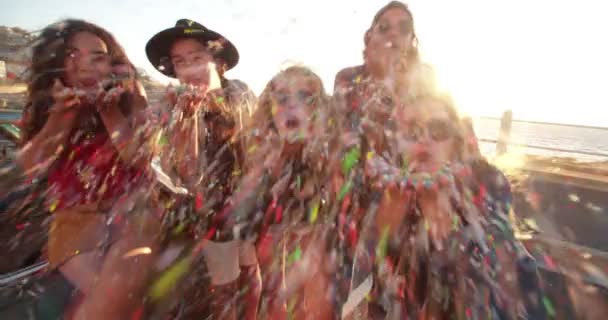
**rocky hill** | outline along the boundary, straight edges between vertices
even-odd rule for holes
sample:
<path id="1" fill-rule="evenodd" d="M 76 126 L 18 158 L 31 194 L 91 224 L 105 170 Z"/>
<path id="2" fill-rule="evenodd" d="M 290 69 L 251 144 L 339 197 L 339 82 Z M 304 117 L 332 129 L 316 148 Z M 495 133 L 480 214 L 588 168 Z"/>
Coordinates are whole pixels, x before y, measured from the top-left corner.
<path id="1" fill-rule="evenodd" d="M 27 66 L 30 60 L 30 45 L 34 38 L 31 33 L 23 29 L 16 27 L 12 27 L 0 26 L 0 60 L 5 62 L 5 71 L 0 70 L 0 78 L 22 79 L 24 75 Z"/>

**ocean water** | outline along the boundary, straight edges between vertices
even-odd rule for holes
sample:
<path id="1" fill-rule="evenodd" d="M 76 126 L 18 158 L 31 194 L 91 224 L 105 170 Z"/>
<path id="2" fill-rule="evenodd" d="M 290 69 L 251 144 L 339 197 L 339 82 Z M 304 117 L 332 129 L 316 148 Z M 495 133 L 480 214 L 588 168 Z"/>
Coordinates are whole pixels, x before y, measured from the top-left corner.
<path id="1" fill-rule="evenodd" d="M 575 151 L 579 151 L 602 154 L 604 155 L 588 155 L 571 152 L 563 152 L 524 147 L 509 146 L 509 152 L 519 152 L 537 155 L 566 157 L 578 159 L 582 161 L 608 161 L 608 128 L 579 127 L 536 123 L 518 122 L 513 121 L 511 131 L 510 142 L 516 144 L 521 144 Z M 500 120 L 496 119 L 479 118 L 473 120 L 475 131 L 478 138 L 497 140 L 498 138 L 500 126 Z M 495 143 L 480 142 L 480 146 L 481 150 L 484 155 L 491 155 L 495 154 Z"/>

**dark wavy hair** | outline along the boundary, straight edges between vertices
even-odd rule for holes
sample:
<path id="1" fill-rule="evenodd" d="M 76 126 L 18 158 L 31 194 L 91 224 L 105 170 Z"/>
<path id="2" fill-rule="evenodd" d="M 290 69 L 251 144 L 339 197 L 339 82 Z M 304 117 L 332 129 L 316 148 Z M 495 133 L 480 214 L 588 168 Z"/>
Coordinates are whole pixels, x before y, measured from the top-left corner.
<path id="1" fill-rule="evenodd" d="M 391 9 L 395 9 L 394 8 L 403 10 L 409 17 L 411 22 L 412 34 L 412 40 L 411 47 L 407 54 L 408 63 L 414 63 L 419 62 L 419 58 L 418 41 L 414 27 L 414 21 L 413 16 L 409 8 L 405 3 L 398 1 L 391 1 L 379 10 L 375 15 L 370 26 L 365 33 L 364 38 L 364 42 L 365 46 L 364 55 L 366 58 L 367 54 L 367 47 L 369 40 L 371 32 L 374 27 L 378 22 L 384 13 Z"/>
<path id="2" fill-rule="evenodd" d="M 100 38 L 107 46 L 112 65 L 128 65 L 136 75 L 134 66 L 127 57 L 124 50 L 119 44 L 111 33 L 100 27 L 84 20 L 66 19 L 50 25 L 43 29 L 33 42 L 31 65 L 29 71 L 28 87 L 26 100 L 26 104 L 22 121 L 22 132 L 21 145 L 25 144 L 39 132 L 45 124 L 48 118 L 48 110 L 54 103 L 50 92 L 56 78 L 65 83 L 64 64 L 70 39 L 79 32 L 89 32 Z M 130 115 L 132 101 L 129 97 L 121 99 L 120 110 L 126 115 Z"/>

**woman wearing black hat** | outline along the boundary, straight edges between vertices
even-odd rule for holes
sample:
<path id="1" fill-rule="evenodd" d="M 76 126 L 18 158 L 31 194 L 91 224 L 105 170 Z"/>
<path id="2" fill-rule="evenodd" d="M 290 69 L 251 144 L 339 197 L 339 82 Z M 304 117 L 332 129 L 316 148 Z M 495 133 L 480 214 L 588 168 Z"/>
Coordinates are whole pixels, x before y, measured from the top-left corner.
<path id="1" fill-rule="evenodd" d="M 236 317 L 234 298 L 237 294 L 237 280 L 245 281 L 249 288 L 244 313 L 240 318 L 254 318 L 257 311 L 257 302 L 259 295 L 259 276 L 254 244 L 239 241 L 232 235 L 233 227 L 221 213 L 227 199 L 232 193 L 234 182 L 239 175 L 242 156 L 240 144 L 233 137 L 248 108 L 254 104 L 255 97 L 243 82 L 235 80 L 227 80 L 223 74 L 237 65 L 239 57 L 236 47 L 222 35 L 192 20 L 182 19 L 173 27 L 160 32 L 150 39 L 146 46 L 147 57 L 157 70 L 169 77 L 176 78 L 180 81 L 180 88 L 169 87 L 166 98 L 171 119 L 167 132 L 169 143 L 163 155 L 163 167 L 196 195 L 194 209 L 196 222 L 191 224 L 199 237 L 206 234 L 211 236 L 202 253 L 209 272 L 213 295 L 211 301 L 203 303 L 203 309 L 208 308 L 214 318 L 228 319 Z"/>

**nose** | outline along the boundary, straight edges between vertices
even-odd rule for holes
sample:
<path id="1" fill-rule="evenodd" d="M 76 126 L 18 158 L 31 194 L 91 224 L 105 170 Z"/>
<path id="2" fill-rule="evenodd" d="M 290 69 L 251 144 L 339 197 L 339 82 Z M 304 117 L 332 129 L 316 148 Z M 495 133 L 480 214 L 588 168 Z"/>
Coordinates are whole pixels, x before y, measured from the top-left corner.
<path id="1" fill-rule="evenodd" d="M 388 39 L 387 40 L 394 42 L 399 40 L 401 36 L 400 32 L 396 26 L 391 26 L 387 31 L 384 36 Z"/>
<path id="2" fill-rule="evenodd" d="M 297 104 L 294 102 L 290 100 L 291 101 L 288 101 L 285 105 L 286 108 L 290 110 L 294 110 L 297 109 Z"/>
<path id="3" fill-rule="evenodd" d="M 424 129 L 425 130 L 420 130 L 422 131 L 417 138 L 417 142 L 422 145 L 428 145 L 432 140 L 430 134 L 428 130 Z"/>

